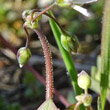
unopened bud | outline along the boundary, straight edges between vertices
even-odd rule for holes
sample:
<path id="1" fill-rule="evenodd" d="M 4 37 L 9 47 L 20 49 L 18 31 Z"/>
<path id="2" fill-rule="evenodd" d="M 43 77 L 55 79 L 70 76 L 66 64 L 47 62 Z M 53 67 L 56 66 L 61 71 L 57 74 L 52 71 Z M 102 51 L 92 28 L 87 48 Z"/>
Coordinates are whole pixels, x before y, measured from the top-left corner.
<path id="1" fill-rule="evenodd" d="M 62 34 L 61 37 L 61 43 L 64 49 L 71 53 L 77 53 L 79 45 L 79 42 L 76 36 L 73 37 Z"/>
<path id="2" fill-rule="evenodd" d="M 83 94 L 79 95 L 78 95 L 75 97 L 78 102 L 82 102 L 82 97 L 85 95 Z"/>
<path id="3" fill-rule="evenodd" d="M 25 21 L 27 18 L 27 16 L 29 16 L 31 12 L 31 10 L 25 10 L 24 12 L 23 10 L 22 17 Z"/>
<path id="4" fill-rule="evenodd" d="M 34 22 L 32 21 L 33 19 L 34 18 L 40 13 L 36 12 L 32 13 L 33 10 L 25 10 L 22 14 L 22 16 L 25 21 L 25 25 L 30 28 L 35 29 L 39 28 L 38 27 L 38 21 L 41 20 L 42 16 L 41 14 L 40 16 L 36 18 Z"/>
<path id="5" fill-rule="evenodd" d="M 66 7 L 70 5 L 70 4 L 69 0 L 65 1 L 66 0 L 57 0 L 57 5 L 61 7 Z"/>
<path id="6" fill-rule="evenodd" d="M 78 83 L 79 87 L 85 90 L 88 90 L 86 89 L 90 88 L 91 84 L 91 79 L 89 75 L 84 71 L 81 71 L 78 75 Z"/>
<path id="7" fill-rule="evenodd" d="M 19 49 L 17 53 L 17 57 L 19 64 L 20 68 L 21 67 L 25 64 L 27 63 L 31 56 L 31 52 L 29 48 L 27 48 L 23 47 Z"/>
<path id="8" fill-rule="evenodd" d="M 90 106 L 92 101 L 92 96 L 89 94 L 84 94 L 83 98 L 82 96 L 82 101 L 85 107 L 86 106 Z"/>

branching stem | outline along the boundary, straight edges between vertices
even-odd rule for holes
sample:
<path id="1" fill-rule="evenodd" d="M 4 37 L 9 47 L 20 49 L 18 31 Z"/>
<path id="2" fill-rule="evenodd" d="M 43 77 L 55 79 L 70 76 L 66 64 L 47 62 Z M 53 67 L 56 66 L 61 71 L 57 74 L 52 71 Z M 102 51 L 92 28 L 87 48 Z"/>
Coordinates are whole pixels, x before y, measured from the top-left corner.
<path id="1" fill-rule="evenodd" d="M 54 3 L 41 12 L 35 17 L 33 18 L 32 22 L 35 22 L 36 19 L 47 11 L 52 8 L 56 5 L 56 2 Z"/>
<path id="2" fill-rule="evenodd" d="M 63 34 L 67 35 L 66 31 L 65 31 L 55 18 L 53 17 L 49 14 L 45 12 L 46 13 L 42 13 L 52 19 L 54 22 L 55 20 L 55 22 L 59 27 L 63 33 Z M 41 11 L 37 9 L 33 9 L 35 10 L 32 10 L 31 15 L 31 19 L 33 15 L 33 13 L 37 12 L 41 12 Z"/>

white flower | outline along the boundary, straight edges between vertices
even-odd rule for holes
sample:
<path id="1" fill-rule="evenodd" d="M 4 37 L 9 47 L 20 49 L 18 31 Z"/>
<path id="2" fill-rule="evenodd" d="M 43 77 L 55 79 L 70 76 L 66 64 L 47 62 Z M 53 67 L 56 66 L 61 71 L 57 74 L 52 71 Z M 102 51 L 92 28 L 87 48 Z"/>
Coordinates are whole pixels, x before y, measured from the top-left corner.
<path id="1" fill-rule="evenodd" d="M 53 0 L 38 0 L 38 2 L 37 3 L 40 8 L 44 8 L 46 5 L 49 5 L 55 1 Z"/>
<path id="2" fill-rule="evenodd" d="M 88 11 L 88 10 L 80 6 L 76 5 L 72 5 L 72 8 L 84 15 L 88 17 L 92 16 L 91 15 Z"/>
<path id="3" fill-rule="evenodd" d="M 95 2 L 98 0 L 71 0 L 74 2 L 72 3 L 79 4 L 83 4 Z"/>
<path id="4" fill-rule="evenodd" d="M 87 11 L 88 10 L 80 6 L 79 5 L 87 4 L 90 3 L 98 1 L 96 0 L 57 0 L 58 5 L 63 6 L 70 6 L 77 11 L 84 15 L 88 17 L 89 17 L 92 15 Z M 80 4 L 78 5 L 76 5 L 76 4 Z"/>

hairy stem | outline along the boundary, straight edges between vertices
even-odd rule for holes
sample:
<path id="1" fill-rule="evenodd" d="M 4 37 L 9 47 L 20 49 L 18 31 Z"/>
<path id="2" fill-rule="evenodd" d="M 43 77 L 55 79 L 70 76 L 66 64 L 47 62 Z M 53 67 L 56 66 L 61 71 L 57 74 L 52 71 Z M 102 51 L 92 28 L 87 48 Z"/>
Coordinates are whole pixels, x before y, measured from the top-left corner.
<path id="1" fill-rule="evenodd" d="M 39 74 L 37 70 L 36 70 L 28 64 L 24 65 L 25 68 L 33 74 L 36 78 L 37 79 L 45 86 L 46 84 L 45 85 L 45 80 L 40 74 L 40 72 Z M 63 96 L 54 88 L 54 92 L 55 96 L 60 100 L 58 101 L 62 101 L 60 102 L 66 106 L 66 107 L 70 106 L 70 103 L 66 100 L 67 99 Z M 8 48 L 15 54 L 17 53 L 17 51 L 9 42 L 5 40 L 1 34 L 0 35 L 0 41 Z"/>
<path id="2" fill-rule="evenodd" d="M 43 49 L 45 58 L 46 70 L 46 99 L 47 99 L 51 98 L 52 100 L 53 96 L 53 70 L 52 65 L 51 52 L 50 51 L 48 42 L 44 34 L 38 29 L 34 29 L 35 32 L 38 36 L 41 42 Z"/>

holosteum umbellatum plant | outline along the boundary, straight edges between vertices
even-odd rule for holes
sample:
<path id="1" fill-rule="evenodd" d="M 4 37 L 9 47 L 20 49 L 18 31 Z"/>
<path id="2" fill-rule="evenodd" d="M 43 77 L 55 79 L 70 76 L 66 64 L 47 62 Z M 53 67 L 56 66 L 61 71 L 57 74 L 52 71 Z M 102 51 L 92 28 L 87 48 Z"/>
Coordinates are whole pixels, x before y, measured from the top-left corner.
<path id="1" fill-rule="evenodd" d="M 27 40 L 26 43 L 25 47 L 20 48 L 17 53 L 17 56 L 20 67 L 27 63 L 31 56 L 31 52 L 29 48 L 29 34 L 27 29 L 29 28 L 33 30 L 38 36 L 39 40 L 40 39 L 43 49 L 45 59 L 46 73 L 46 101 L 37 109 L 40 110 L 59 110 L 55 105 L 52 99 L 53 97 L 53 72 L 52 63 L 51 50 L 50 52 L 48 41 L 45 35 L 40 31 L 39 27 L 38 22 L 41 18 L 43 14 L 44 14 L 49 17 L 58 25 L 61 30 L 62 33 L 61 38 L 61 43 L 64 49 L 70 53 L 76 53 L 78 51 L 79 43 L 77 38 L 74 34 L 74 36 L 69 35 L 61 26 L 54 17 L 53 17 L 46 12 L 50 10 L 50 9 L 56 5 L 58 5 L 62 7 L 67 7 L 69 6 L 83 14 L 87 16 L 91 16 L 90 15 L 87 10 L 77 5 L 75 5 L 75 3 L 80 4 L 88 3 L 98 1 L 96 0 L 61 0 L 56 0 L 58 1 L 54 3 L 42 11 L 40 10 L 35 9 L 31 10 L 27 10 L 23 12 L 23 18 L 25 21 L 24 26 L 23 24 L 24 32 L 25 30 Z M 74 110 L 77 110 L 80 104 L 84 104 L 89 110 L 88 106 L 90 106 L 92 100 L 92 96 L 86 92 L 88 87 L 85 89 L 85 94 L 81 94 L 81 95 L 76 97 L 76 98 L 78 101 L 78 102 L 75 107 Z M 87 77 L 85 76 L 87 79 L 88 77 L 87 75 Z"/>

